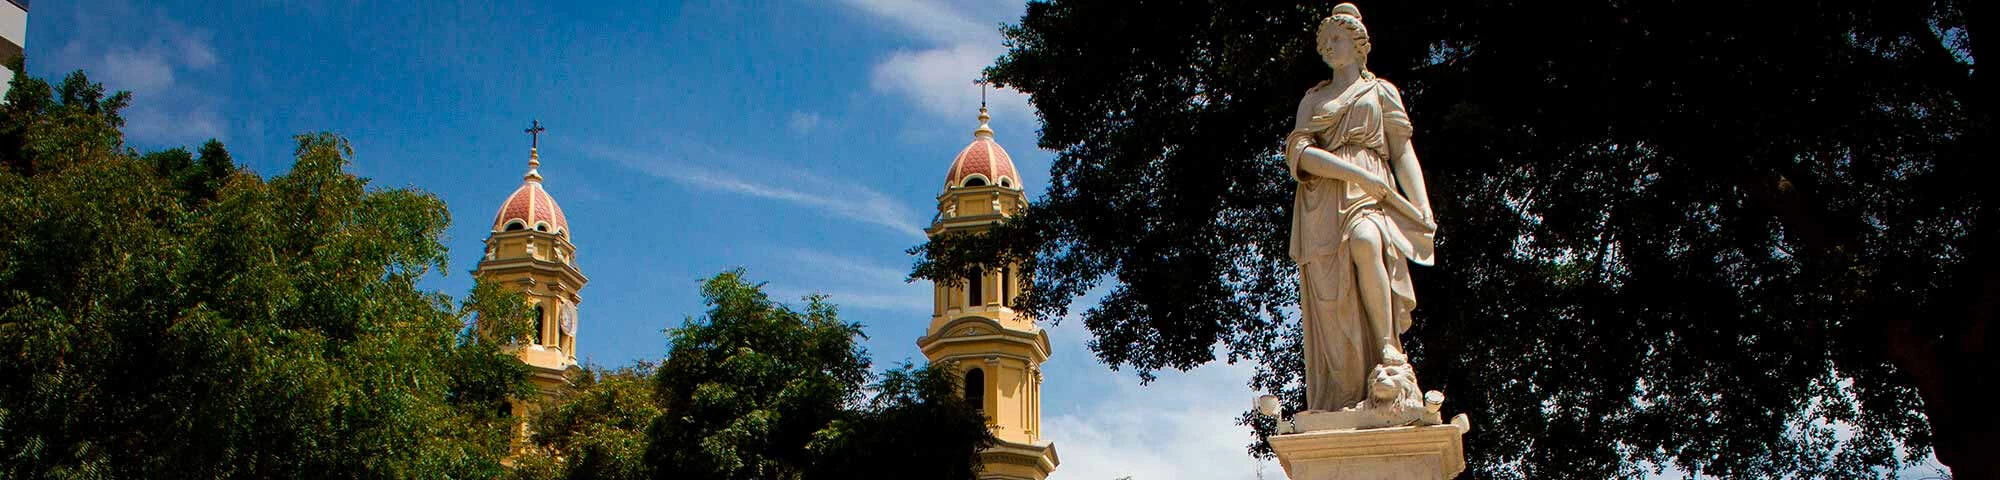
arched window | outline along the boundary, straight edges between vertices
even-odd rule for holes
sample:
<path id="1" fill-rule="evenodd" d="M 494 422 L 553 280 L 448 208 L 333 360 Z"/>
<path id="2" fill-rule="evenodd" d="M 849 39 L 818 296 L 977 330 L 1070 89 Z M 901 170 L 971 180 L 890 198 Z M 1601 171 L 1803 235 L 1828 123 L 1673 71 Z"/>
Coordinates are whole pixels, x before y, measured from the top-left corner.
<path id="1" fill-rule="evenodd" d="M 974 367 L 965 374 L 964 383 L 964 398 L 977 409 L 983 412 L 984 406 L 984 401 L 985 386 L 983 370 Z"/>
<path id="2" fill-rule="evenodd" d="M 505 231 L 519 231 L 525 229 L 525 224 L 515 221 L 517 222 L 510 222 L 505 226 Z"/>
<path id="3" fill-rule="evenodd" d="M 982 271 L 981 273 L 969 277 L 967 284 L 968 302 L 968 307 L 975 307 L 983 305 L 983 279 L 984 275 Z"/>
<path id="4" fill-rule="evenodd" d="M 1010 265 L 1002 265 L 1000 272 L 1000 297 L 998 299 L 1002 306 L 1009 306 L 1013 295 L 1012 289 L 1014 282 L 1011 276 L 1011 270 Z"/>
<path id="5" fill-rule="evenodd" d="M 547 317 L 543 306 L 538 304 L 534 308 L 535 322 L 534 343 L 538 345 L 542 345 L 546 344 L 545 337 Z"/>
<path id="6" fill-rule="evenodd" d="M 968 179 L 964 182 L 964 186 L 968 187 L 972 187 L 985 186 L 986 182 L 984 178 L 978 177 L 973 177 Z"/>

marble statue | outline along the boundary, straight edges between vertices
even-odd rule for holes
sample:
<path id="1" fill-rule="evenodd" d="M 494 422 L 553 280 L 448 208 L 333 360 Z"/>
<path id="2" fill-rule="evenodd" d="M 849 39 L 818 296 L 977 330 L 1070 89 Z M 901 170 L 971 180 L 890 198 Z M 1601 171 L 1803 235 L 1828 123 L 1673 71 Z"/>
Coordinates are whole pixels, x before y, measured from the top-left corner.
<path id="1" fill-rule="evenodd" d="M 1408 265 L 1432 265 L 1436 226 L 1423 175 L 1411 143 L 1412 125 L 1397 88 L 1366 70 L 1371 43 L 1357 6 L 1342 2 L 1317 28 L 1316 47 L 1333 76 L 1307 91 L 1297 108 L 1295 130 L 1285 138 L 1284 152 L 1290 174 L 1297 183 L 1289 254 L 1299 267 L 1307 410 L 1293 419 L 1300 431 L 1438 424 L 1437 405 L 1443 398 L 1436 392 L 1421 394 L 1399 336 L 1410 327 L 1416 302 Z"/>

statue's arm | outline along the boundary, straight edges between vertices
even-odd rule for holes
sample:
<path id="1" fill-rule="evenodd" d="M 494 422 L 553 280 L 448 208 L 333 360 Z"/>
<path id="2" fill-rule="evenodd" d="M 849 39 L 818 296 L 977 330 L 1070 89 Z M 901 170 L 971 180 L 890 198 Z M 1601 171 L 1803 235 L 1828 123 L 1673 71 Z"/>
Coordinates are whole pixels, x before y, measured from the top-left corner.
<path id="1" fill-rule="evenodd" d="M 1295 114 L 1295 123 L 1294 130 L 1285 138 L 1284 153 L 1289 173 L 1295 181 L 1303 181 L 1300 163 L 1304 150 L 1314 146 L 1315 140 L 1310 127 L 1311 113 L 1311 91 L 1309 90 L 1300 103 Z"/>
<path id="2" fill-rule="evenodd" d="M 1391 138 L 1391 160 L 1403 196 L 1425 222 L 1434 223 L 1432 206 L 1428 198 L 1425 178 L 1411 140 L 1406 136 L 1400 138 Z"/>
<path id="3" fill-rule="evenodd" d="M 1424 223 L 1427 228 L 1435 230 L 1435 224 L 1431 219 L 1427 205 L 1421 208 L 1411 203 L 1383 178 L 1339 159 L 1329 152 L 1316 146 L 1308 146 L 1300 150 L 1296 161 L 1298 168 L 1312 175 L 1338 179 L 1360 186 L 1366 192 L 1383 203 L 1405 215 Z M 1407 184 L 1406 180 L 1401 183 Z"/>
<path id="4" fill-rule="evenodd" d="M 1434 231 L 1436 227 L 1432 206 L 1429 200 L 1425 178 L 1411 141 L 1412 125 L 1399 90 L 1384 80 L 1379 85 L 1379 100 L 1384 109 L 1385 135 L 1389 163 L 1401 192 L 1391 192 L 1395 199 L 1382 198 Z"/>
<path id="5" fill-rule="evenodd" d="M 1302 170 L 1316 176 L 1332 178 L 1361 185 L 1364 190 L 1377 195 L 1392 191 L 1385 179 L 1337 158 L 1332 153 L 1317 146 L 1308 146 L 1300 154 L 1299 165 Z"/>
<path id="6" fill-rule="evenodd" d="M 1375 179 L 1372 183 L 1359 183 L 1365 191 L 1380 202 L 1379 203 L 1397 211 L 1407 217 L 1419 222 L 1428 230 L 1435 231 L 1436 226 L 1427 203 L 1421 205 L 1414 203 L 1410 197 L 1405 195 L 1412 181 L 1402 174 L 1400 161 L 1395 166 L 1398 170 L 1398 183 L 1405 186 L 1404 192 L 1399 193 L 1394 186 L 1388 185 L 1386 181 L 1364 171 L 1359 173 Z M 1421 176 L 1416 181 L 1416 189 L 1415 198 L 1423 198 Z M 1338 161 L 1333 163 L 1346 164 Z M 1413 155 L 1409 157 L 1414 162 Z"/>
<path id="7" fill-rule="evenodd" d="M 1359 185 L 1365 190 L 1380 197 L 1383 192 L 1394 192 L 1385 179 L 1338 158 L 1315 142 L 1315 133 L 1339 125 L 1339 120 L 1328 118 L 1314 118 L 1316 103 L 1310 90 L 1301 101 L 1296 113 L 1294 132 L 1287 137 L 1286 159 L 1294 177 L 1303 181 L 1302 174 L 1336 179 Z"/>

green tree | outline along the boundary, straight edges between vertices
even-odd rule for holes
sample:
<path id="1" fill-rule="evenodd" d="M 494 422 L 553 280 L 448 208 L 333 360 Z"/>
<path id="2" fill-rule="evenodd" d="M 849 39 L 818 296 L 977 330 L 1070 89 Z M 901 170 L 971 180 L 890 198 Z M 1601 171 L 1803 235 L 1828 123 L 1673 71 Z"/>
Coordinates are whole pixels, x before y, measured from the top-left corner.
<path id="1" fill-rule="evenodd" d="M 972 478 L 978 466 L 978 452 L 993 442 L 980 413 L 961 398 L 948 366 L 904 367 L 888 372 L 870 389 L 870 360 L 856 341 L 862 334 L 858 324 L 842 321 L 823 296 L 808 297 L 802 311 L 772 301 L 758 284 L 748 283 L 739 269 L 704 280 L 701 289 L 708 313 L 668 332 L 671 350 L 654 375 L 654 396 L 661 412 L 650 428 L 648 462 L 656 478 L 763 479 L 898 478 L 898 471 L 913 474 L 902 478 Z"/>
<path id="2" fill-rule="evenodd" d="M 977 453 L 996 443 L 987 427 L 984 414 L 976 406 L 962 399 L 962 378 L 952 363 L 918 365 L 906 364 L 883 372 L 869 389 L 870 400 L 852 410 L 839 422 L 844 428 L 835 439 L 828 441 L 829 455 L 817 465 L 809 478 L 848 479 L 903 478 L 912 479 L 972 479 L 980 469 L 981 461 Z"/>
<path id="3" fill-rule="evenodd" d="M 301 135 L 292 171 L 268 180 L 236 168 L 221 144 L 210 141 L 196 158 L 183 149 L 142 155 L 124 147 L 118 111 L 130 101 L 127 93 L 108 95 L 79 71 L 55 85 L 17 73 L 0 120 L 0 264 L 0 478 L 169 478 L 490 477 L 500 474 L 512 423 L 498 407 L 510 396 L 530 393 L 524 369 L 500 350 L 505 337 L 481 337 L 463 327 L 474 314 L 505 325 L 526 323 L 521 299 L 482 285 L 459 306 L 445 295 L 417 289 L 417 279 L 446 266 L 446 250 L 440 239 L 450 219 L 441 200 L 420 191 L 369 188 L 366 181 L 343 172 L 352 154 L 345 141 L 330 134 Z"/>
<path id="4" fill-rule="evenodd" d="M 569 374 L 569 384 L 561 388 L 551 401 L 538 406 L 530 421 L 532 449 L 515 463 L 523 478 L 622 479 L 651 479 L 653 470 L 645 460 L 650 441 L 646 431 L 662 411 L 653 395 L 654 364 L 642 361 L 629 366 L 613 369 L 591 366 Z"/>
<path id="5" fill-rule="evenodd" d="M 2000 417 L 1986 411 L 1981 393 L 2000 390 L 2000 362 L 1989 348 L 2000 303 L 2000 202 L 1981 166 L 1996 158 L 1992 74 L 1975 68 L 1981 42 L 1990 43 L 1991 2 L 1701 1 L 1622 2 L 1449 0 L 1441 2 L 1361 2 L 1372 39 L 1371 70 L 1400 85 L 1417 124 L 1415 139 L 1441 223 L 1438 267 L 1418 270 L 1418 319 L 1407 339 L 1427 382 L 1478 423 L 1467 439 L 1473 478 L 1597 478 L 1638 476 L 1647 461 L 1715 477 L 1872 477 L 1932 451 L 1961 478 L 2000 478 Z M 1185 369 L 1221 358 L 1258 364 L 1253 386 L 1300 402 L 1295 273 L 1286 254 L 1292 188 L 1277 150 L 1302 92 L 1328 75 L 1310 40 L 1329 3 L 1152 0 L 1114 2 L 1032 1 L 1019 24 L 1002 28 L 1010 50 L 986 73 L 996 82 L 1029 94 L 1042 119 L 1040 147 L 1057 152 L 1047 192 L 1030 212 L 983 237 L 948 236 L 920 246 L 916 277 L 956 279 L 988 259 L 1024 260 L 1038 286 L 1022 303 L 1043 318 L 1063 318 L 1072 300 L 1101 285 L 1109 293 L 1081 314 L 1098 358 L 1113 368 Z"/>

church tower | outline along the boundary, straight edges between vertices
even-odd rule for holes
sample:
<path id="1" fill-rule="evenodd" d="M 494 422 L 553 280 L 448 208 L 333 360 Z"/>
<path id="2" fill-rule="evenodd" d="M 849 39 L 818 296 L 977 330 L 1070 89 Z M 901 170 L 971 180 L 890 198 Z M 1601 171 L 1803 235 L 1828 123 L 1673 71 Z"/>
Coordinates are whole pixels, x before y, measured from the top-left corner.
<path id="1" fill-rule="evenodd" d="M 1009 304 L 1032 283 L 1010 264 L 965 280 L 957 287 L 934 285 L 934 311 L 926 334 L 916 342 L 930 362 L 956 361 L 966 397 L 980 406 L 998 443 L 982 453 L 984 467 L 980 479 L 1044 480 L 1059 463 L 1053 443 L 1041 439 L 1040 420 L 1041 365 L 1051 352 L 1048 337 L 1025 312 L 1015 311 Z M 1019 213 L 1027 205 L 1020 179 L 1008 154 L 994 140 L 987 109 L 982 105 L 973 141 L 960 152 L 950 167 L 938 205 L 939 212 L 927 233 L 933 237 L 952 232 L 978 232 L 991 228 L 1003 219 Z"/>
<path id="2" fill-rule="evenodd" d="M 519 292 L 526 297 L 534 314 L 533 330 L 521 343 L 510 347 L 518 358 L 530 367 L 532 380 L 544 394 L 552 394 L 564 381 L 564 371 L 576 365 L 577 305 L 582 301 L 579 292 L 588 281 L 576 266 L 576 253 L 564 213 L 543 187 L 543 178 L 539 172 L 538 136 L 544 129 L 536 122 L 527 132 L 535 136 L 523 182 L 501 205 L 485 243 L 485 254 L 474 273 L 476 277 Z M 525 404 L 517 401 L 513 413 L 524 416 Z"/>

